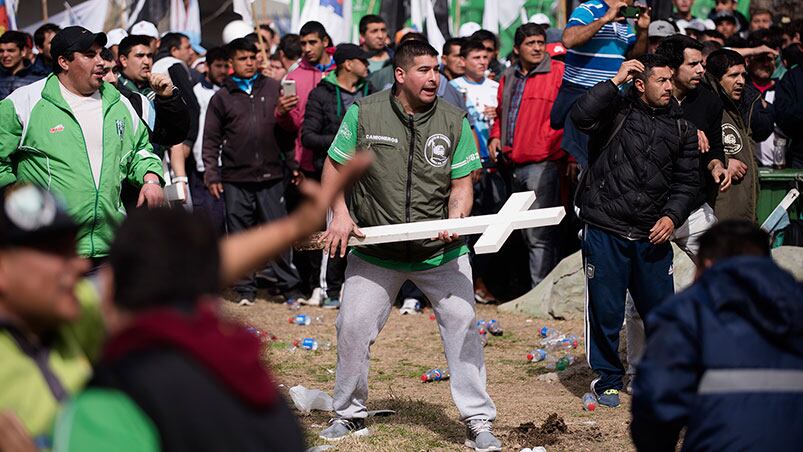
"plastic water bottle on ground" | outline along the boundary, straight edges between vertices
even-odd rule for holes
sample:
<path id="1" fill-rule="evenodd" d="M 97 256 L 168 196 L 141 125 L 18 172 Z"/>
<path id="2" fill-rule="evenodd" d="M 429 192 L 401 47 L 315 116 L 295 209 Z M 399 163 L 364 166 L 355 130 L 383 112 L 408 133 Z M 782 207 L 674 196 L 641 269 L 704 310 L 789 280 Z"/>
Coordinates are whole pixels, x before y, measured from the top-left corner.
<path id="1" fill-rule="evenodd" d="M 487 346 L 488 341 L 488 337 L 487 332 L 483 331 L 480 331 L 479 336 L 480 334 L 480 341 L 483 347 Z"/>
<path id="2" fill-rule="evenodd" d="M 488 322 L 482 319 L 478 319 L 476 323 L 478 331 L 481 333 L 479 334 L 484 334 L 487 332 Z"/>
<path id="3" fill-rule="evenodd" d="M 546 338 L 552 336 L 556 336 L 560 334 L 560 331 L 556 330 L 556 329 L 545 326 L 543 326 L 539 331 L 539 333 L 542 338 Z"/>
<path id="4" fill-rule="evenodd" d="M 426 373 L 422 374 L 421 378 L 422 382 L 427 382 L 440 381 L 444 380 L 449 379 L 449 373 L 448 368 L 443 370 L 435 368 L 426 372 Z"/>
<path id="5" fill-rule="evenodd" d="M 293 346 L 296 347 L 301 348 L 312 351 L 317 350 L 319 345 L 317 340 L 313 338 L 302 338 L 304 339 L 293 340 Z"/>
<path id="6" fill-rule="evenodd" d="M 503 335 L 503 329 L 501 325 L 497 320 L 494 319 L 489 321 L 487 325 L 487 329 L 489 333 L 495 336 L 499 336 Z"/>
<path id="7" fill-rule="evenodd" d="M 547 357 L 547 353 L 545 350 L 541 349 L 536 349 L 532 351 L 527 355 L 527 360 L 531 362 L 539 362 L 545 360 Z"/>
<path id="8" fill-rule="evenodd" d="M 298 314 L 298 315 L 291 317 L 288 319 L 288 323 L 292 324 L 301 325 L 305 326 L 310 325 L 311 321 L 310 317 L 304 314 Z"/>
<path id="9" fill-rule="evenodd" d="M 584 410 L 589 411 L 594 411 L 597 404 L 597 400 L 593 393 L 585 393 L 582 397 L 582 401 Z"/>
<path id="10" fill-rule="evenodd" d="M 558 360 L 555 366 L 557 371 L 564 371 L 569 367 L 576 362 L 576 358 L 571 355 L 566 355 Z"/>
<path id="11" fill-rule="evenodd" d="M 578 343 L 576 338 L 572 337 L 557 340 L 545 341 L 541 341 L 542 348 L 548 351 L 569 351 L 577 348 Z"/>

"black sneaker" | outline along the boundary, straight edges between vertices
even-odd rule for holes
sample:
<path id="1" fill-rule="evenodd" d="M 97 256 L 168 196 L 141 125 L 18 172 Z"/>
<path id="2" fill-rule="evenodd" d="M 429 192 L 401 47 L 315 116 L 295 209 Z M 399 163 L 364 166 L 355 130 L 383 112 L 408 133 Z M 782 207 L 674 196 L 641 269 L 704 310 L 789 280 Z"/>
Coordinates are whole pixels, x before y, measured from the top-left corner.
<path id="1" fill-rule="evenodd" d="M 327 441 L 338 441 L 345 438 L 353 436 L 357 437 L 366 436 L 369 434 L 369 430 L 365 426 L 364 419 L 360 418 L 349 419 L 341 418 L 335 418 L 330 420 L 329 427 L 325 429 L 320 433 L 319 437 Z"/>

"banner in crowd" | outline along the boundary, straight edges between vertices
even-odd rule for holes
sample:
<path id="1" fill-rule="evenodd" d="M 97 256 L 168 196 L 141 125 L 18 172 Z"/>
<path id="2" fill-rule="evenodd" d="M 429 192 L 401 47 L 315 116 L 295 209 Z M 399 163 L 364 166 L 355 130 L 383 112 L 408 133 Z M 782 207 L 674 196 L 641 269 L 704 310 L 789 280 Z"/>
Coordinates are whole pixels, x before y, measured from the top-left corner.
<path id="1" fill-rule="evenodd" d="M 343 42 L 356 42 L 353 35 L 353 14 L 352 0 L 293 0 L 291 6 L 291 29 L 297 32 L 303 24 L 309 21 L 314 20 L 321 22 L 324 26 L 335 44 Z"/>
<path id="2" fill-rule="evenodd" d="M 0 0 L 0 34 L 4 33 L 7 30 L 12 30 L 17 28 L 16 24 L 15 13 L 17 0 Z"/>

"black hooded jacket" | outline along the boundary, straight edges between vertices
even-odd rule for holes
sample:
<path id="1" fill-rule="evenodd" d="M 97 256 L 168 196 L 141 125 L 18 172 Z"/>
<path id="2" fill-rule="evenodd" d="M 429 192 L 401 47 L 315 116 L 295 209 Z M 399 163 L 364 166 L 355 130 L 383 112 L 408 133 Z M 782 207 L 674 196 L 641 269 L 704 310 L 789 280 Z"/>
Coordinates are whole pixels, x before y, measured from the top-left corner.
<path id="1" fill-rule="evenodd" d="M 599 83 L 579 99 L 571 111 L 572 118 L 577 128 L 589 135 L 589 167 L 579 183 L 577 201 L 580 208 L 580 218 L 587 223 L 630 239 L 645 239 L 656 222 L 663 216 L 669 217 L 676 228 L 684 223 L 693 208 L 701 186 L 701 177 L 699 168 L 697 128 L 681 118 L 682 113 L 674 99 L 667 108 L 654 109 L 632 95 L 621 96 L 616 85 L 611 80 Z"/>

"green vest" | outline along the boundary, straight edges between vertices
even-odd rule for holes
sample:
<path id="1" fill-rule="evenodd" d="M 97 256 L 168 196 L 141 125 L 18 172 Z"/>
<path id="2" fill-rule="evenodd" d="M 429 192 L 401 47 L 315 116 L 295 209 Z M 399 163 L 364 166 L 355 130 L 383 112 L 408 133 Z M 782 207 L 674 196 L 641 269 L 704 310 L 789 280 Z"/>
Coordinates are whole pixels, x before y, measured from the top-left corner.
<path id="1" fill-rule="evenodd" d="M 386 90 L 359 100 L 359 116 L 357 132 L 357 149 L 371 149 L 374 153 L 374 162 L 351 190 L 349 204 L 352 217 L 361 227 L 444 219 L 448 217 L 448 202 L 451 186 L 451 158 L 460 139 L 465 112 L 437 99 L 426 112 L 408 115 L 393 95 L 393 90 Z M 440 255 L 447 251 L 463 246 L 462 240 L 448 244 L 435 240 L 423 240 L 359 247 L 360 253 L 380 259 L 411 263 L 423 261 Z"/>

